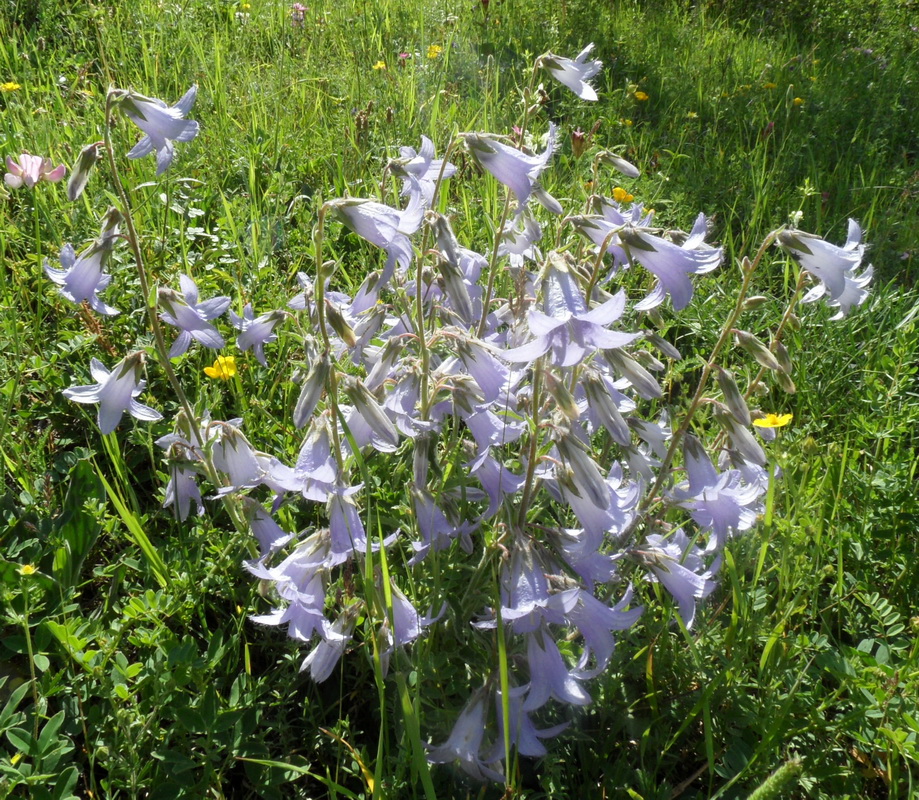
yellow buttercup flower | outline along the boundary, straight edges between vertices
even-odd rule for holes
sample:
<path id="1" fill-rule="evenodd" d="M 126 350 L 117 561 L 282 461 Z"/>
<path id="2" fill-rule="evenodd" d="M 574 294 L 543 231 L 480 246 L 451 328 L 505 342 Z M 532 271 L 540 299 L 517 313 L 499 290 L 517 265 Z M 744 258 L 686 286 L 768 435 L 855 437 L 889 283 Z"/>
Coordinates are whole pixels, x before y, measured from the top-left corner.
<path id="1" fill-rule="evenodd" d="M 373 65 L 372 69 L 377 70 L 386 70 L 387 66 L 384 60 L 379 60 Z"/>
<path id="2" fill-rule="evenodd" d="M 438 58 L 443 51 L 442 47 L 435 44 L 431 44 L 427 49 L 427 59 L 434 59 Z"/>
<path id="3" fill-rule="evenodd" d="M 803 105 L 804 101 L 803 98 L 799 97 L 795 97 L 792 102 L 795 106 L 799 106 Z"/>
<path id="4" fill-rule="evenodd" d="M 770 82 L 768 82 L 763 84 L 763 88 L 768 90 L 772 90 L 777 88 L 777 84 Z"/>
<path id="5" fill-rule="evenodd" d="M 613 198 L 617 203 L 630 202 L 634 201 L 634 196 L 623 188 L 616 186 L 613 191 Z"/>
<path id="6" fill-rule="evenodd" d="M 0 92 L 7 93 L 15 91 L 21 88 L 21 85 L 15 82 L 10 81 L 0 84 Z"/>
<path id="7" fill-rule="evenodd" d="M 34 565 L 30 564 L 25 564 L 20 566 L 18 571 L 21 576 L 30 576 L 36 573 L 37 569 Z"/>
<path id="8" fill-rule="evenodd" d="M 649 95 L 644 92 L 639 90 L 634 93 L 634 98 L 641 102 L 649 100 Z"/>
<path id="9" fill-rule="evenodd" d="M 753 425 L 757 427 L 768 428 L 774 428 L 786 426 L 792 421 L 793 414 L 789 413 L 780 415 L 770 412 L 765 417 L 753 420 Z"/>
<path id="10" fill-rule="evenodd" d="M 204 371 L 207 376 L 215 379 L 228 380 L 237 374 L 236 362 L 234 356 L 218 356 L 214 363 L 211 367 L 205 367 Z"/>

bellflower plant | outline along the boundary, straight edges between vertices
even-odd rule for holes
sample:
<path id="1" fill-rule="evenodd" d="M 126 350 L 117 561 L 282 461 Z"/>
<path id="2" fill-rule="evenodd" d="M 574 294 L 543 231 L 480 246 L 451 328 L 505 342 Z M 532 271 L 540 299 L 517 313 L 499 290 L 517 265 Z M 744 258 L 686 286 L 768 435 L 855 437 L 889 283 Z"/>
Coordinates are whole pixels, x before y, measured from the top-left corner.
<path id="1" fill-rule="evenodd" d="M 749 405 L 768 382 L 794 392 L 793 369 L 781 337 L 799 302 L 797 289 L 774 330 L 754 330 L 759 323 L 743 314 L 758 270 L 777 243 L 820 283 L 801 302 L 826 294 L 841 317 L 864 300 L 872 268 L 864 269 L 860 227 L 850 221 L 849 238 L 842 248 L 795 229 L 777 228 L 754 253 L 734 255 L 742 277 L 735 305 L 698 370 L 691 394 L 674 392 L 672 363 L 680 358 L 667 316 L 686 310 L 700 291 L 700 277 L 720 266 L 726 255 L 700 212 L 690 232 L 658 228 L 653 214 L 621 188 L 591 197 L 586 213 L 564 217 L 562 205 L 541 188 L 559 139 L 558 127 L 527 102 L 517 142 L 546 130 L 546 148 L 537 154 L 516 148 L 505 136 L 463 132 L 446 149 L 462 145 L 492 178 L 508 188 L 487 248 L 459 241 L 450 219 L 431 210 L 438 181 L 456 173 L 428 138 L 387 164 L 379 196 L 328 199 L 319 210 L 310 257 L 315 271 L 298 275 L 299 293 L 281 311 L 229 313 L 237 348 L 251 353 L 267 370 L 236 370 L 236 356 L 223 354 L 206 374 L 258 391 L 252 374 L 271 375 L 274 386 L 296 384 L 281 416 L 238 392 L 243 419 L 215 420 L 204 410 L 225 385 L 201 380 L 204 394 L 190 398 L 171 361 L 187 352 L 193 340 L 213 350 L 228 346 L 216 322 L 232 303 L 228 295 L 201 300 L 194 280 L 179 275 L 180 291 L 155 285 L 122 187 L 110 131 L 82 157 L 77 191 L 104 150 L 122 208 L 109 212 L 99 239 L 78 257 L 69 244 L 47 273 L 70 301 L 114 314 L 97 296 L 113 281 L 103 270 L 122 224 L 130 244 L 150 336 L 146 339 L 179 409 L 172 427 L 155 441 L 166 457 L 165 503 L 179 523 L 219 502 L 239 535 L 246 535 L 240 570 L 262 582 L 251 621 L 285 630 L 293 645 L 309 648 L 302 665 L 313 681 L 334 676 L 343 658 L 368 657 L 381 687 L 394 664 L 415 669 L 413 649 L 422 636 L 466 648 L 463 677 L 476 687 L 462 698 L 443 698 L 462 708 L 441 746 L 428 746 L 428 761 L 456 765 L 472 779 L 503 781 L 509 752 L 539 758 L 567 723 L 553 721 L 591 703 L 590 681 L 612 666 L 631 627 L 651 604 L 662 602 L 688 629 L 706 624 L 705 600 L 715 591 L 725 547 L 754 528 L 775 474 L 753 420 L 768 418 Z M 199 123 L 187 119 L 196 95 L 195 86 L 174 106 L 122 89 L 108 96 L 146 134 L 127 156 L 156 154 L 158 175 L 171 165 L 175 144 L 196 136 Z M 63 391 L 74 402 L 98 404 L 98 429 L 111 434 L 126 413 L 154 423 L 161 414 L 137 401 L 146 356 L 136 351 L 109 370 L 93 357 L 93 384 Z M 573 60 L 547 53 L 536 62 L 582 99 L 596 100 L 590 81 L 600 72 L 589 45 Z M 351 264 L 340 264 L 326 243 L 331 218 L 344 224 L 333 235 L 347 240 L 354 233 L 383 253 L 373 251 L 362 283 L 339 284 Z M 604 165 L 635 178 L 640 169 L 607 151 L 594 164 L 595 192 L 604 190 Z M 651 293 L 623 274 L 636 263 L 653 276 Z M 162 322 L 180 331 L 170 349 Z"/>

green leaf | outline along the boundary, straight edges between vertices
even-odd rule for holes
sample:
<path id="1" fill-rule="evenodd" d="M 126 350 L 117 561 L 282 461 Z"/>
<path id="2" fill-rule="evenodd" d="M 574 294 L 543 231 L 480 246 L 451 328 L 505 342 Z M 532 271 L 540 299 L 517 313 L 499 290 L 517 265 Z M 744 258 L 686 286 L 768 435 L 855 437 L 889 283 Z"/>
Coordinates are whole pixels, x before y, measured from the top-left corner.
<path id="1" fill-rule="evenodd" d="M 97 539 L 102 528 L 98 516 L 87 512 L 85 508 L 88 499 L 103 501 L 102 486 L 91 464 L 84 459 L 75 464 L 69 475 L 69 485 L 62 512 L 53 524 L 63 542 L 55 552 L 52 566 L 52 574 L 60 583 L 63 590 L 74 589 L 79 582 L 79 575 L 84 561 Z"/>
<path id="2" fill-rule="evenodd" d="M 128 530 L 129 537 L 138 545 L 149 563 L 155 577 L 163 588 L 170 588 L 171 583 L 168 576 L 168 570 L 157 550 L 147 536 L 137 516 L 131 511 L 115 489 L 102 474 L 98 475 L 111 501 Z"/>

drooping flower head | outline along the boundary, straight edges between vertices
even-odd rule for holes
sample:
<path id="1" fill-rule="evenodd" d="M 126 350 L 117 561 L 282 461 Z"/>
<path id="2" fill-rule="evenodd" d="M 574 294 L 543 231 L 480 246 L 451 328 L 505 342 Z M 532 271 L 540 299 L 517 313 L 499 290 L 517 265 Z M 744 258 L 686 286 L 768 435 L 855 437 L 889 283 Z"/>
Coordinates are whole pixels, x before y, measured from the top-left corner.
<path id="1" fill-rule="evenodd" d="M 60 294 L 68 300 L 78 305 L 86 301 L 96 313 L 108 316 L 118 315 L 119 311 L 113 307 L 108 305 L 98 297 L 98 293 L 108 288 L 112 277 L 104 272 L 106 262 L 114 246 L 118 232 L 118 227 L 123 218 L 117 209 L 111 208 L 104 218 L 100 235 L 89 248 L 77 256 L 71 244 L 65 244 L 60 251 L 59 258 L 62 269 L 54 269 L 46 261 L 43 268 L 48 277 L 60 287 Z"/>
<path id="2" fill-rule="evenodd" d="M 850 218 L 846 243 L 841 247 L 834 245 L 814 235 L 795 230 L 784 231 L 778 235 L 778 244 L 798 262 L 802 268 L 818 280 L 818 284 L 802 298 L 802 302 L 812 302 L 825 295 L 829 296 L 829 306 L 840 309 L 833 319 L 843 318 L 854 306 L 860 305 L 868 296 L 867 286 L 873 275 L 873 268 L 870 264 L 859 274 L 855 273 L 862 263 L 866 246 L 861 243 L 862 231 L 858 223 Z"/>
<path id="3" fill-rule="evenodd" d="M 146 382 L 140 378 L 144 361 L 144 353 L 134 352 L 123 359 L 110 371 L 96 358 L 91 359 L 90 371 L 97 383 L 93 385 L 75 386 L 63 391 L 64 396 L 73 401 L 84 404 L 99 403 L 97 421 L 102 434 L 112 433 L 119 423 L 125 411 L 138 419 L 146 421 L 157 421 L 163 417 L 159 412 L 138 402 L 134 398 L 144 390 Z"/>
<path id="4" fill-rule="evenodd" d="M 595 46 L 592 42 L 584 48 L 574 60 L 548 53 L 540 57 L 537 61 L 537 65 L 543 67 L 549 71 L 552 76 L 568 88 L 583 100 L 594 101 L 598 99 L 596 92 L 587 82 L 602 69 L 602 62 L 598 60 L 586 60 Z"/>
<path id="5" fill-rule="evenodd" d="M 131 91 L 119 90 L 112 90 L 120 100 L 120 109 L 146 134 L 127 154 L 129 158 L 140 158 L 155 152 L 157 163 L 156 175 L 160 175 L 169 167 L 174 157 L 174 142 L 190 142 L 199 133 L 199 125 L 197 121 L 185 119 L 196 99 L 197 86 L 193 85 L 172 108 L 160 99 L 147 97 Z"/>

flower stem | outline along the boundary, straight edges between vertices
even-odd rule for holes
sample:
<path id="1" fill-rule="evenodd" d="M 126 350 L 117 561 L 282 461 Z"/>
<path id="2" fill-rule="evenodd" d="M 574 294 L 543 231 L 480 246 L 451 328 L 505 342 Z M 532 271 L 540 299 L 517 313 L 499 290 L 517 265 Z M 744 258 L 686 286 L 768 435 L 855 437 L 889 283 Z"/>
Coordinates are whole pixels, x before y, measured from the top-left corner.
<path id="1" fill-rule="evenodd" d="M 724 324 L 718 339 L 704 367 L 694 394 L 681 424 L 673 434 L 669 448 L 659 467 L 656 480 L 642 502 L 634 521 L 629 527 L 629 533 L 642 520 L 651 504 L 658 495 L 669 472 L 669 468 L 674 456 L 691 424 L 695 414 L 702 402 L 711 375 L 715 368 L 718 357 L 729 340 L 736 322 L 742 312 L 752 278 L 760 264 L 765 253 L 775 240 L 781 229 L 770 232 L 757 251 L 752 263 L 745 257 L 741 262 L 743 277 L 741 287 L 734 307 Z"/>

